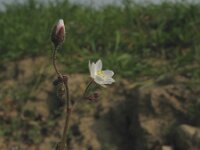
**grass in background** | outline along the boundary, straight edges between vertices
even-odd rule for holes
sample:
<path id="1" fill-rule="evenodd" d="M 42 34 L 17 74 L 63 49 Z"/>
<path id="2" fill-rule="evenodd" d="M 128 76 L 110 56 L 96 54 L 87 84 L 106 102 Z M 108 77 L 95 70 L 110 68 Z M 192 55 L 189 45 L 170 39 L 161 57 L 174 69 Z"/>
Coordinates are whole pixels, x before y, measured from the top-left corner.
<path id="1" fill-rule="evenodd" d="M 16 4 L 6 5 L 6 11 L 0 12 L 0 31 L 1 35 L 0 46 L 0 54 L 1 63 L 26 57 L 30 57 L 41 55 L 50 56 L 52 51 L 52 46 L 50 40 L 50 33 L 52 26 L 59 18 L 63 18 L 67 27 L 67 39 L 61 51 L 60 60 L 68 66 L 67 71 L 74 72 L 88 72 L 88 59 L 95 60 L 99 58 L 103 59 L 106 67 L 111 68 L 120 76 L 132 79 L 144 76 L 153 77 L 169 72 L 173 73 L 178 71 L 179 72 L 189 73 L 196 81 L 199 81 L 200 72 L 198 71 L 200 58 L 200 17 L 200 4 L 175 3 L 164 2 L 158 5 L 153 4 L 143 5 L 139 5 L 126 0 L 123 3 L 121 7 L 111 5 L 105 6 L 99 9 L 93 9 L 89 7 L 69 3 L 68 0 L 58 1 L 44 5 L 34 0 L 29 0 L 23 4 Z"/>

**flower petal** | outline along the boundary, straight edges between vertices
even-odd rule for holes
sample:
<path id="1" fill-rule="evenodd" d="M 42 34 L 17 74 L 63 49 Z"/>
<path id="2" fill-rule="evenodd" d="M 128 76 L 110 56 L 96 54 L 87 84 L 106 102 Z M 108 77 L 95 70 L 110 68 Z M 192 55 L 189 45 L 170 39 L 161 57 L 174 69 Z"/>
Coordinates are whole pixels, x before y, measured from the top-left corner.
<path id="1" fill-rule="evenodd" d="M 107 86 L 105 84 L 101 84 L 102 87 L 106 88 Z"/>
<path id="2" fill-rule="evenodd" d="M 95 76 L 94 81 L 101 86 L 105 88 L 106 88 L 106 85 L 104 84 L 105 80 L 101 77 L 99 76 Z"/>
<path id="3" fill-rule="evenodd" d="M 93 64 L 92 62 L 90 72 L 90 76 L 93 78 L 95 78 L 96 71 L 95 66 L 94 62 Z"/>
<path id="4" fill-rule="evenodd" d="M 101 84 L 100 85 L 104 83 L 104 79 L 103 78 L 99 76 L 95 76 L 94 80 L 97 84 Z"/>
<path id="5" fill-rule="evenodd" d="M 89 64 L 88 65 L 90 73 L 91 75 L 91 64 L 89 59 Z"/>
<path id="6" fill-rule="evenodd" d="M 111 77 L 115 74 L 114 73 L 112 70 L 104 70 L 103 72 L 105 76 L 110 78 Z"/>
<path id="7" fill-rule="evenodd" d="M 63 19 L 59 19 L 58 24 L 57 22 L 56 33 L 57 35 L 58 33 L 61 29 L 62 27 L 63 29 L 64 34 L 65 32 L 65 27 Z"/>
<path id="8" fill-rule="evenodd" d="M 96 63 L 96 70 L 97 72 L 102 70 L 102 61 L 99 59 Z"/>
<path id="9" fill-rule="evenodd" d="M 111 84 L 116 81 L 112 78 L 108 78 L 104 80 L 103 84 Z"/>

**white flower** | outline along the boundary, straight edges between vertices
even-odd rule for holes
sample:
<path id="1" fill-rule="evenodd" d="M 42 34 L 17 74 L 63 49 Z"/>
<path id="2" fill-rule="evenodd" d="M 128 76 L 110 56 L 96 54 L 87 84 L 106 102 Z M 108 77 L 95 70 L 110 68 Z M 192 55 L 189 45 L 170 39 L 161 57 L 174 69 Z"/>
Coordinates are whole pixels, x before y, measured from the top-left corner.
<path id="1" fill-rule="evenodd" d="M 106 84 L 111 84 L 116 81 L 111 77 L 115 74 L 114 73 L 112 70 L 102 70 L 102 61 L 100 60 L 99 59 L 96 63 L 92 62 L 91 64 L 89 60 L 89 65 L 90 75 L 94 80 L 96 83 L 104 87 L 105 87 Z"/>

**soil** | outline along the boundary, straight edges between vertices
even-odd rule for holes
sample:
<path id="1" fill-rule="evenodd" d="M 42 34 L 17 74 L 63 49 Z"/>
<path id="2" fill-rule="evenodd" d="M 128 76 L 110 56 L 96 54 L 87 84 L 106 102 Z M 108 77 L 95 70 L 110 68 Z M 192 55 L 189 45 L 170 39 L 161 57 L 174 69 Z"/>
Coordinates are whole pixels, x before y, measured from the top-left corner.
<path id="1" fill-rule="evenodd" d="M 199 86 L 190 86 L 190 79 L 180 75 L 169 75 L 161 77 L 156 80 L 151 80 L 140 82 L 127 81 L 116 76 L 116 83 L 106 88 L 98 87 L 96 90 L 100 96 L 97 101 L 92 101 L 80 99 L 90 77 L 84 74 L 69 74 L 70 100 L 78 105 L 72 111 L 72 116 L 70 122 L 70 127 L 67 142 L 70 150 L 162 150 L 162 146 L 167 145 L 172 146 L 175 150 L 179 150 L 174 142 L 172 131 L 177 125 L 184 124 L 192 124 L 189 115 L 189 107 L 192 103 L 199 95 Z M 35 58 L 27 58 L 22 60 L 0 65 L 1 72 L 0 77 L 0 136 L 0 150 L 53 150 L 61 138 L 64 125 L 64 100 L 58 97 L 57 88 L 51 83 L 56 79 L 56 75 L 54 71 L 49 58 L 41 57 Z M 65 66 L 60 66 L 62 73 Z"/>

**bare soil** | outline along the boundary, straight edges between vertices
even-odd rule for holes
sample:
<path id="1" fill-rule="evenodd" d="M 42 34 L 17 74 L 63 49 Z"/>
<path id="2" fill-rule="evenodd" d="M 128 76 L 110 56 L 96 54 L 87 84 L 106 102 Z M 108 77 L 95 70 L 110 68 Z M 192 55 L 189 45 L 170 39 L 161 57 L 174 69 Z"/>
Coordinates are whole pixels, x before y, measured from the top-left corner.
<path id="1" fill-rule="evenodd" d="M 190 80 L 186 77 L 178 75 L 172 76 L 165 76 L 156 80 L 150 80 L 137 83 L 118 78 L 116 74 L 116 83 L 106 88 L 98 88 L 97 91 L 100 96 L 99 100 L 95 102 L 80 100 L 73 110 L 67 142 L 71 150 L 161 150 L 163 145 L 171 145 L 176 148 L 171 133 L 172 129 L 177 125 L 185 123 L 191 124 L 188 111 L 191 104 L 199 95 L 199 86 L 194 87 L 189 86 Z M 63 100 L 57 97 L 56 90 L 52 83 L 56 79 L 56 75 L 50 62 L 50 58 L 39 57 L 35 58 L 27 58 L 22 60 L 0 65 L 0 121 L 0 150 L 53 150 L 61 137 L 64 124 L 64 112 L 63 108 L 64 104 Z M 80 98 L 84 90 L 89 79 L 89 75 L 79 74 L 69 74 L 70 97 L 73 102 L 77 102 Z M 61 66 L 60 69 L 63 71 L 65 67 Z"/>

